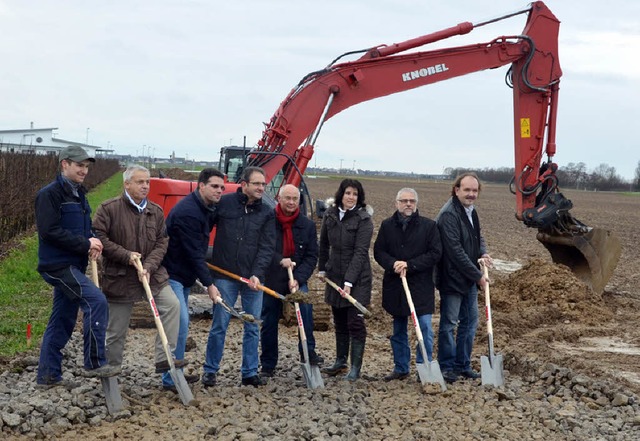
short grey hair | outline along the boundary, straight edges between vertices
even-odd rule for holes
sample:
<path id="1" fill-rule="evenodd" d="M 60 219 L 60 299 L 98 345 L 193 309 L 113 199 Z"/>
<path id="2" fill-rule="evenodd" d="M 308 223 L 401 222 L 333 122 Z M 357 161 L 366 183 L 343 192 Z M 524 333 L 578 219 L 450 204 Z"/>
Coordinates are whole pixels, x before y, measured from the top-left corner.
<path id="1" fill-rule="evenodd" d="M 412 193 L 417 203 L 419 199 L 416 190 L 412 188 L 403 188 L 397 192 L 396 201 L 399 201 L 402 193 Z"/>
<path id="2" fill-rule="evenodd" d="M 281 186 L 278 192 L 278 197 L 281 197 L 284 190 L 287 186 L 289 186 L 294 187 L 297 191 L 298 189 L 298 196 L 301 196 L 301 193 L 299 188 L 292 184 L 285 184 Z"/>
<path id="3" fill-rule="evenodd" d="M 123 182 L 127 182 L 130 181 L 133 175 L 136 171 L 141 171 L 150 174 L 149 170 L 147 168 L 140 165 L 134 164 L 136 165 L 131 165 L 127 167 L 123 174 Z"/>

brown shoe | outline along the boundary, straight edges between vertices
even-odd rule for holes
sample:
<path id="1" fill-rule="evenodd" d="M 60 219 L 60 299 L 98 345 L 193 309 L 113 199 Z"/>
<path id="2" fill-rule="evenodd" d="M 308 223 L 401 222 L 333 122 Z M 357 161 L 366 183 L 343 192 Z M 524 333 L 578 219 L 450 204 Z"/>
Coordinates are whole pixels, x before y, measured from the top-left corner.
<path id="1" fill-rule="evenodd" d="M 394 371 L 384 377 L 383 380 L 387 382 L 395 380 L 402 380 L 406 379 L 409 375 L 409 373 L 402 373 L 395 371 Z"/>
<path id="2" fill-rule="evenodd" d="M 156 363 L 155 366 L 155 372 L 158 373 L 162 373 L 166 372 L 170 370 L 170 366 L 168 361 L 164 359 L 164 361 Z M 184 359 L 180 359 L 182 360 L 174 360 L 174 364 L 175 368 L 181 368 L 188 365 L 189 363 L 190 362 Z"/>

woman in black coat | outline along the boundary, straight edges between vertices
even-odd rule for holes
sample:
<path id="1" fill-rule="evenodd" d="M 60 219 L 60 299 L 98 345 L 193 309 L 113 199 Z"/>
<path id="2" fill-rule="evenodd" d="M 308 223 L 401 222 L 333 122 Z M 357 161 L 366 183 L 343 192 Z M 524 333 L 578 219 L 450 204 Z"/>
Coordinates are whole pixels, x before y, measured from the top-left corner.
<path id="1" fill-rule="evenodd" d="M 373 232 L 372 211 L 366 206 L 364 189 L 359 181 L 352 179 L 343 179 L 335 195 L 335 204 L 326 211 L 321 228 L 319 248 L 319 275 L 321 279 L 328 278 L 340 286 L 363 305 L 368 305 L 371 299 L 372 275 L 369 252 Z M 323 369 L 326 374 L 335 375 L 347 369 L 347 359 L 351 348 L 351 369 L 346 378 L 352 381 L 360 377 L 360 373 L 366 339 L 366 328 L 363 316 L 356 308 L 328 285 L 325 291 L 325 300 L 332 308 L 336 337 L 336 360 L 333 366 Z"/>

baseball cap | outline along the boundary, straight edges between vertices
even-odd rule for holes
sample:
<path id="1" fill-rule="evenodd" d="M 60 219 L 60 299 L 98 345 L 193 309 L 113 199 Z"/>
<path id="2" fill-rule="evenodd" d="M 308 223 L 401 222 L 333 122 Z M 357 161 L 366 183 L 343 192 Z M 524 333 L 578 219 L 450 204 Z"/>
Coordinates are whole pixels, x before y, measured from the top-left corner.
<path id="1" fill-rule="evenodd" d="M 78 146 L 69 146 L 60 151 L 59 157 L 59 161 L 67 159 L 76 162 L 81 162 L 85 160 L 88 160 L 95 163 L 95 159 L 88 154 L 84 149 Z"/>

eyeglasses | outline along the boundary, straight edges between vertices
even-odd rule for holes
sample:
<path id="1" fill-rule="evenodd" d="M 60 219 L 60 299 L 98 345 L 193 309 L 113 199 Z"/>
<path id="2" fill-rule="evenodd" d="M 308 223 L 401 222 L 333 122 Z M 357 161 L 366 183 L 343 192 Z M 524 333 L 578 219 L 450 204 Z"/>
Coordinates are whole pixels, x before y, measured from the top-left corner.
<path id="1" fill-rule="evenodd" d="M 416 199 L 399 199 L 396 201 L 402 204 L 415 204 L 417 202 Z"/>
<path id="2" fill-rule="evenodd" d="M 249 184 L 250 184 L 257 187 L 265 187 L 267 184 L 264 182 L 249 182 Z"/>

